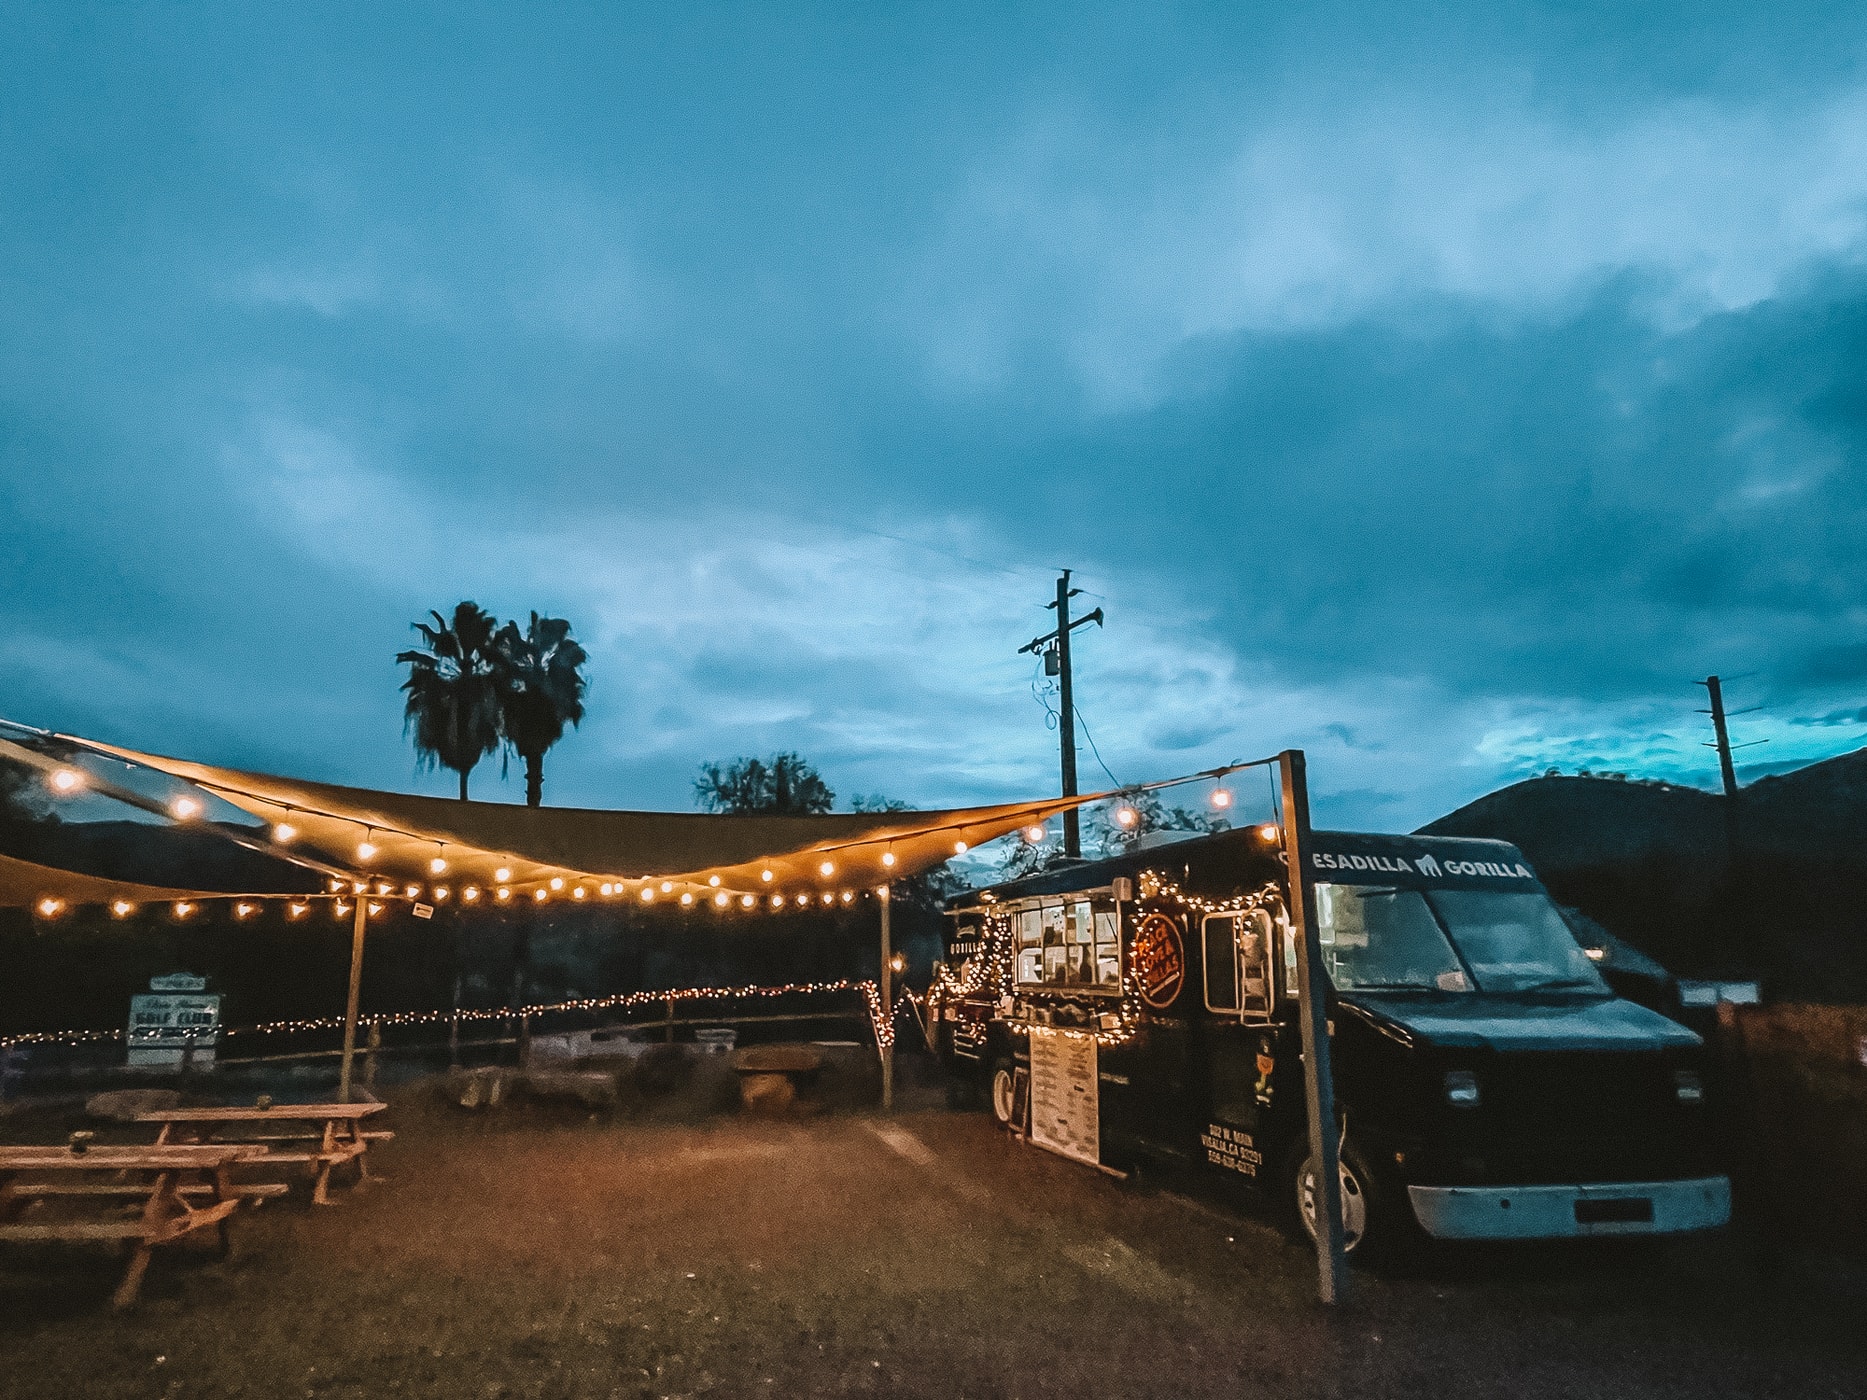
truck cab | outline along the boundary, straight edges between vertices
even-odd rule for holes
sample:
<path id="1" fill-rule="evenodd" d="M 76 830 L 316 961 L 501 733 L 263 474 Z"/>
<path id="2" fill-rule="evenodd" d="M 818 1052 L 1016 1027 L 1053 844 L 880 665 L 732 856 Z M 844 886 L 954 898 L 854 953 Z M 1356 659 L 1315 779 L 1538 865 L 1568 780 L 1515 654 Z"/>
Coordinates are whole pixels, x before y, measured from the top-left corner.
<path id="1" fill-rule="evenodd" d="M 1459 1240 L 1676 1233 L 1720 1226 L 1729 1218 L 1729 1186 L 1714 1153 L 1700 1037 L 1656 1012 L 1615 995 L 1515 847 L 1477 840 L 1316 831 L 1306 858 L 1316 890 L 1316 938 L 1326 972 L 1335 1095 L 1341 1120 L 1345 1233 L 1351 1250 L 1375 1251 L 1417 1235 Z M 1263 828 L 1200 837 L 970 892 L 950 902 L 949 958 L 930 1001 L 938 1051 L 958 1086 L 986 1094 L 998 1119 L 1042 1144 L 1120 1171 L 1145 1162 L 1183 1162 L 1314 1227 L 1297 1005 L 1297 960 L 1280 832 Z"/>

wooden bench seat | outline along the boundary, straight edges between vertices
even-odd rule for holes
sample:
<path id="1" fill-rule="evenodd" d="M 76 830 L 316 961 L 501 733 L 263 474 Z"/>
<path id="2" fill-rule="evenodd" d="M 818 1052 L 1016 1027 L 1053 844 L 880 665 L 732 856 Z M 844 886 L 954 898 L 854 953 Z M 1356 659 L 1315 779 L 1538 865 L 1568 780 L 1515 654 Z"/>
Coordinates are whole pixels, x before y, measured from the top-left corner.
<path id="1" fill-rule="evenodd" d="M 128 1183 L 55 1181 L 17 1184 L 14 1189 L 22 1196 L 45 1197 L 99 1197 L 146 1198 L 149 1192 L 146 1184 Z M 268 1199 L 289 1194 L 289 1184 L 281 1182 L 262 1183 L 234 1183 L 226 1188 L 227 1194 L 243 1198 Z M 183 1196 L 212 1196 L 215 1187 L 202 1183 L 192 1183 L 176 1187 L 176 1194 Z"/>

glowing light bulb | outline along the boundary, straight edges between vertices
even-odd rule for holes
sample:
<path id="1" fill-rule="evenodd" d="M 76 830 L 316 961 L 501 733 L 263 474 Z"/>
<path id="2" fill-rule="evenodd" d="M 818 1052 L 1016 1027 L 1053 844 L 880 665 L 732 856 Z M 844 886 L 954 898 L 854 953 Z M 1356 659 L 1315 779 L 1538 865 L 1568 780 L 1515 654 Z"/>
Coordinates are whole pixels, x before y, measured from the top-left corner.
<path id="1" fill-rule="evenodd" d="M 350 906 L 342 901 L 338 901 L 334 906 L 334 916 L 341 917 L 345 915 L 350 911 Z"/>
<path id="2" fill-rule="evenodd" d="M 288 916 L 293 919 L 301 918 L 308 910 L 307 905 L 295 903 L 288 906 Z"/>
<path id="3" fill-rule="evenodd" d="M 173 907 L 173 912 L 177 918 L 187 918 L 194 910 L 194 904 L 187 902 L 177 902 Z"/>
<path id="4" fill-rule="evenodd" d="M 599 893 L 603 896 L 607 897 L 611 895 L 613 891 L 613 884 L 606 882 L 599 885 Z"/>
<path id="5" fill-rule="evenodd" d="M 81 788 L 85 784 L 82 775 L 75 770 L 67 768 L 60 768 L 52 773 L 49 779 L 49 783 L 53 790 L 61 794 L 70 794 Z"/>
<path id="6" fill-rule="evenodd" d="M 37 904 L 38 911 L 43 917 L 50 918 L 56 916 L 63 907 L 62 901 L 51 897 L 45 897 Z"/>
<path id="7" fill-rule="evenodd" d="M 826 906 L 833 903 L 835 897 L 832 892 L 826 891 L 821 895 L 821 902 Z"/>
<path id="8" fill-rule="evenodd" d="M 549 888 L 553 891 L 561 891 L 564 886 L 564 880 L 560 877 L 553 877 L 549 882 Z"/>
<path id="9" fill-rule="evenodd" d="M 1279 829 L 1275 823 L 1264 823 L 1255 830 L 1259 839 L 1267 844 L 1275 843 L 1278 839 L 1280 834 Z"/>
<path id="10" fill-rule="evenodd" d="M 769 869 L 765 869 L 761 871 L 761 880 L 768 883 L 772 881 L 774 877 L 773 871 Z"/>
<path id="11" fill-rule="evenodd" d="M 288 844 L 295 840 L 298 834 L 297 828 L 289 823 L 282 822 L 275 825 L 273 832 L 275 841 L 281 844 Z"/>
<path id="12" fill-rule="evenodd" d="M 716 906 L 724 908 L 729 902 L 730 896 L 722 890 L 714 896 L 714 902 Z"/>
<path id="13" fill-rule="evenodd" d="M 892 868 L 896 863 L 896 855 L 891 851 L 885 851 L 881 858 L 881 862 L 884 867 Z"/>
<path id="14" fill-rule="evenodd" d="M 956 854 L 964 854 L 968 849 L 968 844 L 963 839 L 955 843 L 954 849 Z"/>
<path id="15" fill-rule="evenodd" d="M 661 893 L 671 893 L 674 887 L 672 881 L 662 881 L 660 887 Z"/>
<path id="16" fill-rule="evenodd" d="M 1115 820 L 1119 826 L 1126 828 L 1135 826 L 1140 818 L 1137 812 L 1132 806 L 1123 805 L 1117 808 L 1114 813 Z"/>
<path id="17" fill-rule="evenodd" d="M 572 893 L 574 899 L 583 900 L 586 896 L 586 890 L 583 886 L 578 886 L 573 889 Z"/>
<path id="18" fill-rule="evenodd" d="M 848 890 L 844 890 L 841 894 L 841 901 L 847 904 L 853 901 L 854 895 L 852 891 Z"/>
<path id="19" fill-rule="evenodd" d="M 120 918 L 125 917 L 134 910 L 134 905 L 127 901 L 120 900 L 113 902 L 111 907 L 113 914 Z"/>
<path id="20" fill-rule="evenodd" d="M 383 906 L 372 901 L 368 906 L 368 913 L 373 916 L 380 914 Z"/>
<path id="21" fill-rule="evenodd" d="M 249 916 L 253 911 L 253 906 L 244 902 L 237 904 L 235 909 L 236 917 L 243 919 Z"/>
<path id="22" fill-rule="evenodd" d="M 654 890 L 652 886 L 645 885 L 640 892 L 640 897 L 643 902 L 652 902 L 654 895 Z"/>
<path id="23" fill-rule="evenodd" d="M 534 891 L 534 901 L 540 903 L 544 902 L 548 897 L 547 891 L 541 888 Z"/>
<path id="24" fill-rule="evenodd" d="M 436 886 L 433 892 L 433 896 L 437 902 L 444 902 L 449 896 L 449 889 L 445 886 Z"/>
<path id="25" fill-rule="evenodd" d="M 508 867 L 501 867 L 495 870 L 495 877 L 496 883 L 502 884 L 510 881 L 512 872 Z"/>
<path id="26" fill-rule="evenodd" d="M 809 896 L 801 893 L 796 896 L 796 901 L 799 906 L 807 905 L 809 901 Z"/>
<path id="27" fill-rule="evenodd" d="M 201 811 L 201 802 L 191 797 L 183 796 L 175 799 L 172 803 L 170 809 L 173 815 L 179 820 L 188 820 L 198 815 Z"/>
<path id="28" fill-rule="evenodd" d="M 784 903 L 783 896 L 774 894 L 771 898 L 771 904 L 774 909 L 781 908 Z"/>
<path id="29" fill-rule="evenodd" d="M 497 900 L 504 902 L 510 900 L 511 892 L 509 888 L 501 886 L 497 892 Z"/>
<path id="30" fill-rule="evenodd" d="M 418 897 L 421 891 L 419 885 L 408 885 L 405 890 L 405 896 L 410 899 L 414 899 Z"/>
<path id="31" fill-rule="evenodd" d="M 1222 809 L 1229 808 L 1233 803 L 1233 795 L 1228 788 L 1218 787 L 1211 793 L 1210 800 L 1212 807 Z"/>
<path id="32" fill-rule="evenodd" d="M 820 875 L 827 877 L 832 876 L 835 871 L 835 867 L 832 861 L 826 860 L 819 865 Z"/>
<path id="33" fill-rule="evenodd" d="M 444 857 L 437 855 L 429 861 L 430 873 L 438 875 L 446 871 L 448 864 Z"/>
<path id="34" fill-rule="evenodd" d="M 372 842 L 366 840 L 358 844 L 356 852 L 359 859 L 365 861 L 373 859 L 378 852 L 377 846 Z"/>
<path id="35" fill-rule="evenodd" d="M 721 877 L 716 874 L 709 877 L 708 884 L 712 887 L 718 887 L 721 883 Z"/>
<path id="36" fill-rule="evenodd" d="M 474 886 L 468 886 L 463 891 L 463 899 L 467 902 L 476 902 L 480 895 L 480 890 Z"/>
<path id="37" fill-rule="evenodd" d="M 693 902 L 693 896 L 691 892 L 683 892 L 680 898 L 681 905 L 691 905 Z"/>
<path id="38" fill-rule="evenodd" d="M 741 898 L 742 907 L 749 909 L 753 907 L 755 902 L 754 896 L 747 894 Z"/>
<path id="39" fill-rule="evenodd" d="M 1046 836 L 1046 827 L 1041 824 L 1034 824 L 1024 829 L 1022 838 L 1028 843 L 1034 845 L 1041 844 Z"/>

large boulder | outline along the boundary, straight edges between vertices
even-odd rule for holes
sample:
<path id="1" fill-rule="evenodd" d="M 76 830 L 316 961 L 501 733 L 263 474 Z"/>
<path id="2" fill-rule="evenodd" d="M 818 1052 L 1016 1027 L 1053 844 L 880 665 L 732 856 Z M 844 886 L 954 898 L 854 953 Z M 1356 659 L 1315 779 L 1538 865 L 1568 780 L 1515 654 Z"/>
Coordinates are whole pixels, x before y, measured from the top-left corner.
<path id="1" fill-rule="evenodd" d="M 168 1110 L 180 1106 L 182 1095 L 178 1090 L 157 1088 L 107 1090 L 93 1095 L 85 1101 L 85 1113 L 91 1118 L 120 1122 L 133 1122 L 140 1114 Z"/>
<path id="2" fill-rule="evenodd" d="M 741 1104 L 747 1112 L 762 1116 L 776 1117 L 785 1115 L 795 1106 L 796 1088 L 791 1076 L 781 1073 L 742 1073 L 740 1080 Z"/>
<path id="3" fill-rule="evenodd" d="M 591 1110 L 613 1110 L 619 1103 L 617 1080 L 613 1075 L 605 1071 L 529 1070 L 519 1075 L 517 1086 L 527 1097 L 537 1100 L 573 1102 Z"/>

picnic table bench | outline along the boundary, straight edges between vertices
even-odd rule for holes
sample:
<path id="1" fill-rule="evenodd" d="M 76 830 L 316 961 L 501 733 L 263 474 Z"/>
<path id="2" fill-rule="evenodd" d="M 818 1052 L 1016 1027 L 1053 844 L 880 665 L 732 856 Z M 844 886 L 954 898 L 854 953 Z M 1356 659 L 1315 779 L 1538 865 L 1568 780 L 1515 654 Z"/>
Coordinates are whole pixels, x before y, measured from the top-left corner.
<path id="1" fill-rule="evenodd" d="M 230 1178 L 233 1165 L 265 1156 L 264 1144 L 214 1144 L 146 1146 L 88 1146 L 75 1142 L 69 1147 L 0 1146 L 0 1242 L 121 1241 L 132 1245 L 129 1261 L 112 1301 L 118 1309 L 134 1304 L 154 1249 L 210 1227 L 216 1227 L 223 1255 L 229 1247 L 228 1218 L 242 1205 L 281 1193 L 285 1187 L 234 1183 Z M 42 1219 L 42 1208 L 54 1199 L 143 1202 L 134 1217 Z M 89 1180 L 100 1173 L 112 1173 L 114 1180 Z M 190 1198 L 211 1198 L 197 1207 Z"/>
<path id="2" fill-rule="evenodd" d="M 313 1202 L 328 1206 L 328 1185 L 332 1169 L 337 1165 L 355 1163 L 359 1182 L 369 1179 L 366 1155 L 371 1143 L 393 1138 L 393 1132 L 364 1130 L 362 1122 L 387 1107 L 380 1102 L 352 1103 L 277 1104 L 161 1109 L 136 1114 L 135 1122 L 161 1123 L 157 1146 L 173 1143 L 221 1143 L 259 1146 L 265 1150 L 264 1162 L 306 1164 L 314 1174 Z M 274 1128 L 278 1131 L 259 1131 L 255 1128 Z"/>

